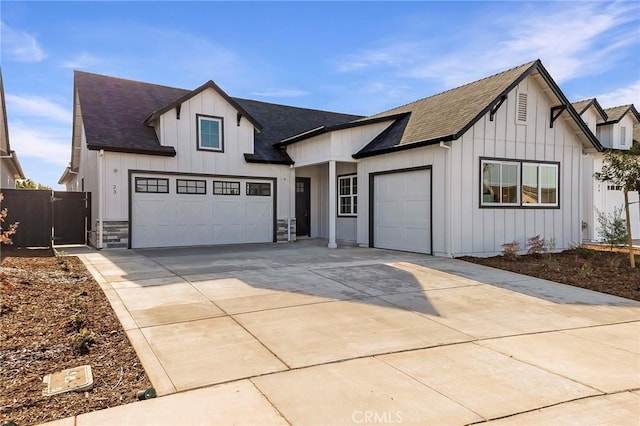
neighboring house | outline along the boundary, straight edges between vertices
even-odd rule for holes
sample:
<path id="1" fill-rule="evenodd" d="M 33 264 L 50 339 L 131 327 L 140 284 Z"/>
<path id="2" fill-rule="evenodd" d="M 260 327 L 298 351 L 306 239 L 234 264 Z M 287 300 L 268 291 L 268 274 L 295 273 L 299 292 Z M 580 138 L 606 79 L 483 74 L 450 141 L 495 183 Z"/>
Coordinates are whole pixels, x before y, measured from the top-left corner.
<path id="1" fill-rule="evenodd" d="M 598 139 L 605 149 L 620 151 L 627 151 L 631 149 L 636 135 L 640 130 L 640 116 L 634 105 L 624 105 L 606 109 L 601 107 L 596 99 L 593 98 L 573 103 L 574 107 L 592 131 L 596 132 Z M 594 174 L 602 170 L 604 156 L 603 152 L 583 157 L 583 180 L 592 186 L 592 190 L 585 191 L 583 201 L 583 241 L 601 241 L 602 237 L 599 232 L 598 214 L 602 213 L 609 215 L 617 208 L 624 208 L 624 195 L 621 187 L 608 182 L 601 182 L 594 178 Z M 631 192 L 629 196 L 629 202 L 633 203 L 631 218 L 631 232 L 634 237 L 640 236 L 640 217 L 636 214 L 638 205 L 638 192 Z"/>
<path id="2" fill-rule="evenodd" d="M 211 81 L 192 92 L 76 71 L 72 161 L 60 180 L 70 190 L 92 191 L 94 243 L 100 247 L 125 245 L 133 248 L 294 240 L 298 236 L 326 238 L 331 248 L 339 242 L 447 256 L 497 254 L 505 242 L 518 241 L 523 245 L 528 238 L 538 235 L 554 242 L 559 250 L 581 241 L 582 156 L 601 151 L 600 143 L 538 60 L 486 78 L 367 118 L 231 98 Z"/>
<path id="3" fill-rule="evenodd" d="M 15 189 L 15 179 L 25 179 L 24 174 L 16 153 L 10 147 L 8 127 L 3 80 L 1 70 L 0 72 L 0 105 L 2 109 L 0 116 L 0 188 Z"/>

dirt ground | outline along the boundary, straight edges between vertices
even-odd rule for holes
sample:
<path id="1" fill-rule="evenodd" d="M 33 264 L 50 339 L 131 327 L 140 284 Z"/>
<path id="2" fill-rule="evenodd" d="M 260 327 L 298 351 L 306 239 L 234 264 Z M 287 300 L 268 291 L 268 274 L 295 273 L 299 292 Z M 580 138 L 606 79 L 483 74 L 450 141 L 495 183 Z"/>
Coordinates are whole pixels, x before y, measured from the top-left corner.
<path id="1" fill-rule="evenodd" d="M 77 257 L 54 257 L 51 251 L 8 251 L 3 248 L 0 272 L 0 425 L 12 420 L 19 425 L 31 425 L 136 401 L 136 392 L 151 387 L 150 382 L 103 292 Z M 92 367 L 94 386 L 92 390 L 78 393 L 73 392 L 52 396 L 42 396 L 43 378 L 46 374 L 86 364 Z"/>
<path id="2" fill-rule="evenodd" d="M 487 258 L 461 257 L 462 260 L 562 283 L 640 301 L 640 256 L 636 255 L 637 268 L 632 270 L 629 265 L 629 253 L 604 251 L 581 248 L 577 248 L 560 253 L 524 255 L 512 260 L 501 256 Z"/>

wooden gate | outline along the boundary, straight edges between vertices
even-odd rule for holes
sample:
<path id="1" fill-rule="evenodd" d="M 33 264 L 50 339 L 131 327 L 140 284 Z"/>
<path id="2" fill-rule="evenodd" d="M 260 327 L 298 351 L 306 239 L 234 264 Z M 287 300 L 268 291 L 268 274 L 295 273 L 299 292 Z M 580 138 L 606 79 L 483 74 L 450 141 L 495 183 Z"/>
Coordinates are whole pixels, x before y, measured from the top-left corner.
<path id="1" fill-rule="evenodd" d="M 90 214 L 90 193 L 38 190 L 1 189 L 4 196 L 2 208 L 6 208 L 8 212 L 5 222 L 5 227 L 14 222 L 20 222 L 16 233 L 12 237 L 13 245 L 17 247 L 51 247 L 52 245 L 73 244 L 88 244 L 88 230 Z"/>

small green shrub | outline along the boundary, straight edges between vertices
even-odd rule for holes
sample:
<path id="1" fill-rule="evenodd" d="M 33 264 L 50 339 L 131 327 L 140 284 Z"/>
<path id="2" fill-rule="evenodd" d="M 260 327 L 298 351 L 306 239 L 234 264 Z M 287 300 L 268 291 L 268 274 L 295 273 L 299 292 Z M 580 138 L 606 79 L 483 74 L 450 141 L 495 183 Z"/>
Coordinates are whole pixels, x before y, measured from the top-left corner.
<path id="1" fill-rule="evenodd" d="M 608 215 L 603 212 L 598 212 L 599 233 L 603 238 L 605 242 L 611 246 L 612 249 L 614 245 L 624 244 L 627 240 L 626 222 L 622 215 L 623 209 L 619 207 L 615 207 L 613 212 L 608 214 Z"/>
<path id="2" fill-rule="evenodd" d="M 85 327 L 80 330 L 73 338 L 73 349 L 79 354 L 86 354 L 89 350 L 89 346 L 93 344 L 95 340 L 95 335 L 91 332 Z"/>

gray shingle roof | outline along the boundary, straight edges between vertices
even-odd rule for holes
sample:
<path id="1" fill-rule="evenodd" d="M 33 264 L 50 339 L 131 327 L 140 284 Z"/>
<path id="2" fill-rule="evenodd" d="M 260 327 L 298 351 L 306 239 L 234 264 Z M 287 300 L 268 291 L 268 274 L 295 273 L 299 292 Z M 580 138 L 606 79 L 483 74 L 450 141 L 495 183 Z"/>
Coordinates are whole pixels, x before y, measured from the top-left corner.
<path id="1" fill-rule="evenodd" d="M 446 141 L 456 140 L 482 117 L 526 77 L 536 70 L 547 81 L 562 104 L 570 104 L 539 61 L 536 60 L 485 78 L 375 115 L 366 119 L 388 116 L 401 113 L 411 113 L 408 118 L 398 119 L 396 123 L 355 154 L 353 158 L 359 158 Z M 573 108 L 566 109 L 596 149 L 602 149 L 600 144 Z"/>
<path id="2" fill-rule="evenodd" d="M 635 117 L 637 121 L 640 121 L 640 116 L 638 112 L 633 104 L 626 104 L 628 105 L 623 105 L 610 108 L 604 110 L 608 117 L 606 123 L 615 123 L 620 121 L 627 113 L 631 113 Z"/>
<path id="3" fill-rule="evenodd" d="M 83 121 L 89 149 L 174 156 L 175 148 L 160 145 L 154 129 L 144 124 L 155 113 L 168 109 L 177 102 L 186 100 L 200 89 L 209 87 L 210 81 L 194 91 L 89 73 L 75 71 L 75 85 L 78 93 Z M 260 125 L 261 131 L 255 135 L 255 153 L 245 157 L 250 161 L 291 164 L 291 160 L 284 151 L 272 145 L 278 141 L 315 127 L 343 123 L 359 118 L 360 116 L 286 106 L 245 99 L 229 98 L 251 122 Z"/>

